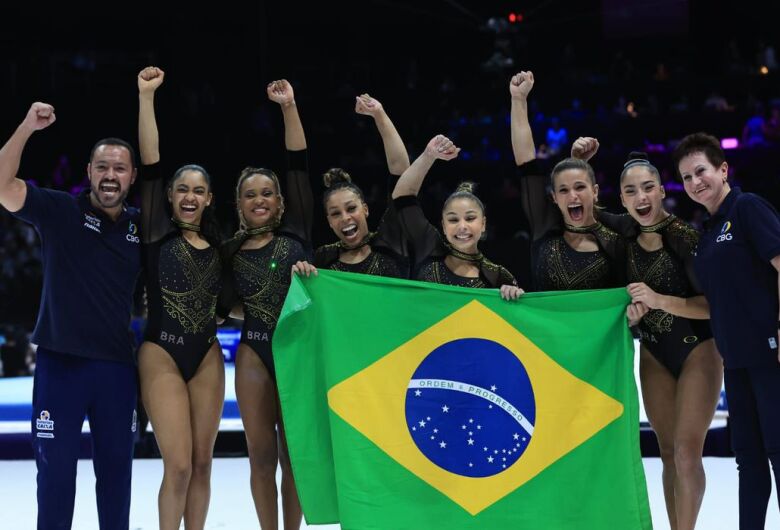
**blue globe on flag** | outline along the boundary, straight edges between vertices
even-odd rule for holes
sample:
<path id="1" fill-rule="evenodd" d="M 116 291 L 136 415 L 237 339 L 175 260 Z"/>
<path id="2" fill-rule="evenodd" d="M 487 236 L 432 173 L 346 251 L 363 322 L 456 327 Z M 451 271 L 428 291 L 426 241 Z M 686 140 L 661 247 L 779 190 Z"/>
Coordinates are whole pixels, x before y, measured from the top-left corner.
<path id="1" fill-rule="evenodd" d="M 418 449 L 432 462 L 443 469 L 462 476 L 475 477 L 487 477 L 501 473 L 518 461 L 530 443 L 533 434 L 536 410 L 533 389 L 526 370 L 516 355 L 502 345 L 490 340 L 471 338 L 454 340 L 439 346 L 426 356 L 413 375 L 408 387 L 405 403 L 405 412 L 407 427 Z"/>

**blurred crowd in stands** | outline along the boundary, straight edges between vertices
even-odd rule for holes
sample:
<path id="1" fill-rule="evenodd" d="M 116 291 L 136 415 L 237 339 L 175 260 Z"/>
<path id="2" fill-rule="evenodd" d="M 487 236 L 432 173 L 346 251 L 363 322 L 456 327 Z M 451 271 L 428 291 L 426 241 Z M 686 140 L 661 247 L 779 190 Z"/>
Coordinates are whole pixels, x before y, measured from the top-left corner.
<path id="1" fill-rule="evenodd" d="M 202 163 L 215 177 L 217 211 L 228 235 L 236 228 L 233 185 L 242 166 L 259 165 L 284 171 L 280 118 L 264 96 L 264 83 L 281 76 L 293 82 L 310 149 L 310 170 L 317 175 L 334 166 L 344 167 L 366 191 L 372 212 L 384 209 L 386 172 L 382 145 L 369 120 L 352 112 L 354 96 L 367 91 L 382 102 L 415 158 L 432 134 L 444 133 L 463 149 L 458 161 L 435 168 L 420 196 L 431 217 L 460 180 L 475 180 L 488 212 L 489 235 L 483 251 L 497 262 L 508 264 L 520 281 L 530 276 L 526 222 L 520 210 L 509 136 L 509 78 L 515 72 L 529 68 L 537 75 L 530 111 L 539 156 L 551 169 L 578 136 L 598 137 L 602 149 L 592 161 L 602 190 L 600 201 L 610 210 L 621 211 L 615 181 L 630 150 L 645 150 L 663 175 L 669 210 L 700 226 L 705 214 L 686 198 L 670 162 L 670 151 L 683 135 L 703 129 L 723 139 L 734 182 L 780 205 L 780 72 L 774 43 L 759 32 L 688 45 L 685 37 L 657 38 L 650 44 L 604 40 L 563 42 L 547 36 L 547 27 L 533 27 L 531 16 L 526 28 L 495 18 L 448 44 L 449 59 L 432 49 L 437 36 L 420 34 L 413 45 L 401 40 L 393 43 L 396 49 L 379 55 L 380 46 L 351 46 L 380 28 L 355 26 L 353 34 L 336 27 L 317 46 L 303 45 L 311 26 L 289 29 L 301 44 L 294 52 L 274 43 L 272 24 L 265 49 L 240 30 L 229 35 L 241 52 L 226 53 L 224 34 L 203 34 L 199 42 L 178 43 L 174 35 L 154 52 L 140 45 L 107 51 L 85 45 L 80 49 L 56 48 L 33 83 L 24 76 L 37 55 L 0 58 L 0 69 L 12 75 L 0 88 L 0 97 L 13 105 L 0 118 L 2 142 L 9 136 L 33 99 L 52 100 L 58 111 L 58 124 L 35 140 L 22 164 L 20 178 L 75 193 L 87 186 L 84 172 L 90 144 L 102 136 L 118 136 L 135 140 L 135 74 L 140 66 L 154 63 L 166 68 L 166 85 L 158 100 L 163 160 L 169 170 L 188 162 Z M 26 334 L 34 325 L 41 285 L 40 251 L 35 231 L 0 209 L 0 338 L 4 375 L 27 373 L 32 359 Z M 322 212 L 315 212 L 315 241 L 330 242 Z M 222 68 L 204 74 L 203 65 L 217 60 Z M 351 49 L 347 57 L 337 49 Z"/>

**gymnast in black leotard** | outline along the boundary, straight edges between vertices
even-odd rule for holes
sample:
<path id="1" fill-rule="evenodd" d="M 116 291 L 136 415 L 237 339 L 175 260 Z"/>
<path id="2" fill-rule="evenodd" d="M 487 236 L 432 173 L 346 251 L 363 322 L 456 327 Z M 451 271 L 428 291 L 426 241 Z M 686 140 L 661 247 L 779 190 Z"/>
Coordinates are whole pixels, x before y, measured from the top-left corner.
<path id="1" fill-rule="evenodd" d="M 621 200 L 633 221 L 628 229 L 618 228 L 627 239 L 628 290 L 634 304 L 640 304 L 648 308 L 636 327 L 641 340 L 640 355 L 640 373 L 643 399 L 648 418 L 657 435 L 663 466 L 663 483 L 671 528 L 694 528 L 705 488 L 705 478 L 702 463 L 703 444 L 720 395 L 723 375 L 723 366 L 709 326 L 709 305 L 699 289 L 693 265 L 699 234 L 691 226 L 665 211 L 662 202 L 665 195 L 658 170 L 650 163 L 644 153 L 632 153 L 620 177 Z"/>
<path id="2" fill-rule="evenodd" d="M 702 296 L 693 269 L 693 260 L 699 235 L 694 228 L 670 213 L 666 218 L 653 225 L 637 227 L 639 234 L 628 240 L 627 247 L 629 292 L 637 292 L 636 300 L 644 299 L 639 283 L 643 283 L 647 286 L 646 294 L 651 290 L 658 294 L 687 299 Z M 699 344 L 712 338 L 710 323 L 706 316 L 706 305 L 701 310 L 701 318 L 688 318 L 677 315 L 660 308 L 651 308 L 642 318 L 636 327 L 642 344 L 675 378 L 679 378 L 684 364 L 689 355 Z M 647 243 L 641 234 L 657 234 L 661 236 L 661 247 Z M 624 192 L 623 197 L 636 195 L 635 187 L 629 185 L 630 192 Z"/>
<path id="3" fill-rule="evenodd" d="M 142 399 L 149 416 L 164 463 L 164 473 L 158 499 L 160 529 L 178 529 L 183 517 L 187 528 L 203 528 L 208 508 L 211 461 L 224 399 L 224 364 L 221 349 L 216 339 L 215 310 L 220 287 L 219 231 L 213 216 L 210 178 L 202 166 L 188 165 L 177 170 L 166 189 L 159 168 L 159 142 L 154 110 L 154 92 L 162 83 L 164 74 L 159 68 L 148 67 L 139 74 L 139 139 L 142 164 L 142 215 L 140 235 L 143 246 L 148 314 L 145 341 L 139 350 L 138 359 Z"/>
<path id="4" fill-rule="evenodd" d="M 246 437 L 250 467 L 250 486 L 261 528 L 279 528 L 276 477 L 277 465 L 281 466 L 282 474 L 281 493 L 285 528 L 298 528 L 302 517 L 286 445 L 276 386 L 272 350 L 272 337 L 290 283 L 292 264 L 310 258 L 309 246 L 313 203 L 306 159 L 306 140 L 295 101 L 292 87 L 285 79 L 268 84 L 267 93 L 270 100 L 280 105 L 283 116 L 288 163 L 283 196 L 279 180 L 272 170 L 250 167 L 243 170 L 236 185 L 236 199 L 241 228 L 234 238 L 223 245 L 223 260 L 231 272 L 220 300 L 218 313 L 223 316 L 235 306 L 243 312 L 244 322 L 241 341 L 237 350 L 235 380 L 236 394 Z"/>
<path id="5" fill-rule="evenodd" d="M 297 263 L 292 271 L 308 275 L 320 268 L 356 273 L 402 278 L 409 278 L 409 261 L 405 242 L 389 192 L 399 177 L 409 166 L 409 157 L 402 139 L 380 102 L 366 93 L 356 98 L 355 113 L 371 116 L 382 139 L 387 162 L 387 177 L 384 181 L 385 189 L 378 194 L 387 198 L 387 206 L 374 233 L 368 227 L 369 210 L 363 192 L 348 173 L 340 168 L 332 168 L 323 175 L 325 190 L 323 194 L 323 204 L 329 226 L 338 239 L 337 242 L 318 247 L 314 254 L 313 266 L 306 262 Z M 312 182 L 312 188 L 317 187 L 317 183 Z"/>
<path id="6" fill-rule="evenodd" d="M 209 235 L 202 234 L 203 222 L 189 223 L 169 215 L 166 203 L 166 187 L 160 172 L 160 163 L 140 166 L 139 175 L 142 185 L 142 211 L 141 236 L 146 284 L 146 295 L 148 312 L 144 340 L 157 344 L 173 358 L 185 382 L 192 379 L 204 358 L 216 340 L 215 308 L 221 285 L 221 265 L 217 248 L 218 240 L 209 241 Z M 167 188 L 181 192 L 180 188 L 189 187 L 185 179 L 191 172 L 196 179 L 203 177 L 205 187 L 196 182 L 192 187 L 197 195 L 202 187 L 204 194 L 210 189 L 210 178 L 202 166 L 188 165 L 176 170 Z M 182 232 L 200 233 L 209 245 L 202 249 L 192 244 Z M 187 211 L 198 206 L 182 204 L 182 215 L 195 217 L 196 210 Z M 213 215 L 207 206 L 203 213 Z"/>
<path id="7" fill-rule="evenodd" d="M 535 290 L 548 291 L 589 289 L 625 286 L 625 243 L 619 235 L 602 224 L 597 218 L 596 208 L 598 189 L 592 168 L 584 161 L 571 158 L 565 159 L 556 165 L 549 179 L 543 175 L 537 164 L 535 148 L 527 113 L 527 97 L 534 83 L 533 73 L 521 72 L 510 80 L 512 145 L 518 172 L 522 205 L 530 225 L 532 236 L 532 272 Z M 552 201 L 546 188 L 552 185 Z"/>
<path id="8" fill-rule="evenodd" d="M 425 176 L 437 159 L 453 160 L 460 150 L 446 137 L 439 135 L 431 140 L 423 153 L 400 178 L 393 192 L 394 201 L 402 229 L 409 242 L 414 259 L 412 279 L 465 287 L 484 288 L 499 288 L 503 299 L 517 299 L 523 292 L 508 269 L 487 260 L 478 249 L 478 242 L 487 229 L 483 203 L 473 193 L 473 183 L 463 183 L 445 202 L 442 215 L 443 238 L 426 218 L 417 200 L 417 195 Z"/>
<path id="9" fill-rule="evenodd" d="M 309 253 L 303 248 L 310 229 L 310 215 L 297 206 L 306 202 L 309 212 L 311 208 L 310 195 L 303 199 L 298 192 L 298 184 L 308 176 L 305 150 L 288 151 L 287 196 L 285 213 L 280 220 L 274 219 L 268 224 L 260 226 L 246 225 L 233 240 L 226 243 L 226 248 L 237 247 L 228 253 L 236 294 L 242 305 L 244 321 L 240 343 L 249 346 L 262 361 L 271 378 L 275 380 L 275 372 L 271 347 L 271 339 L 289 287 L 292 264 L 307 259 Z M 280 190 L 278 178 L 271 170 L 249 167 L 242 172 L 237 185 L 239 201 L 259 201 L 256 210 L 272 210 L 262 203 L 268 199 L 261 196 L 270 192 L 270 186 Z M 267 181 L 268 189 L 255 190 L 251 184 L 258 180 Z M 255 220 L 250 217 L 249 222 L 254 224 Z M 250 209 L 247 216 L 254 216 Z M 269 237 L 269 242 L 260 245 Z"/>

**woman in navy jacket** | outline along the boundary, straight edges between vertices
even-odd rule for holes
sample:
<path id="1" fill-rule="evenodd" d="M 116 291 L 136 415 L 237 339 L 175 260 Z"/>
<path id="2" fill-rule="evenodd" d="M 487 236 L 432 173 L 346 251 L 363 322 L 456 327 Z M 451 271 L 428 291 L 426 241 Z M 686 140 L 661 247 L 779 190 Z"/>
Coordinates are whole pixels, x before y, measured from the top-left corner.
<path id="1" fill-rule="evenodd" d="M 780 365 L 778 346 L 780 323 L 778 296 L 778 272 L 780 268 L 780 220 L 774 207 L 761 197 L 729 186 L 728 165 L 717 139 L 702 132 L 686 136 L 674 151 L 674 159 L 689 198 L 706 207 L 710 215 L 705 231 L 700 237 L 695 264 L 696 273 L 710 306 L 712 330 L 725 367 L 725 381 L 732 440 L 739 471 L 739 512 L 741 529 L 764 528 L 767 507 L 771 490 L 770 461 L 774 470 L 776 485 L 780 463 Z"/>

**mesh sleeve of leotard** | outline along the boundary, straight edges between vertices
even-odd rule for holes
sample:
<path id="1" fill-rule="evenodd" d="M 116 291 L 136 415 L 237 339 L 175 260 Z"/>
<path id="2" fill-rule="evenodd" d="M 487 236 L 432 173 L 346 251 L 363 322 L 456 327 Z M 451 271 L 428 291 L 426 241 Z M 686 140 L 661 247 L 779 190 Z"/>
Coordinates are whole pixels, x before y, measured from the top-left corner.
<path id="1" fill-rule="evenodd" d="M 407 195 L 396 198 L 393 203 L 399 222 L 403 236 L 410 248 L 414 264 L 413 271 L 428 258 L 436 256 L 442 256 L 446 254 L 446 248 L 439 233 L 431 223 L 427 220 L 416 196 L 412 195 Z"/>
<path id="2" fill-rule="evenodd" d="M 535 159 L 516 167 L 520 190 L 521 205 L 528 221 L 533 241 L 539 240 L 549 232 L 556 229 L 562 229 L 562 219 L 556 205 L 551 201 L 548 191 L 548 178 L 542 173 L 539 162 Z"/>
<path id="3" fill-rule="evenodd" d="M 161 164 L 158 162 L 154 164 L 140 166 L 139 175 L 141 182 L 141 239 L 144 244 L 148 244 L 157 242 L 176 229 L 171 220 L 164 180 L 162 176 Z"/>
<path id="4" fill-rule="evenodd" d="M 228 318 L 233 307 L 240 302 L 240 298 L 236 289 L 232 263 L 234 256 L 241 244 L 241 240 L 235 237 L 221 244 L 220 251 L 220 257 L 222 264 L 222 287 L 217 300 L 216 311 L 217 316 L 224 319 Z"/>
<path id="5" fill-rule="evenodd" d="M 695 254 L 700 234 L 695 228 L 679 219 L 662 232 L 664 244 L 683 264 L 687 278 L 693 291 L 697 294 L 702 294 L 702 290 L 697 277 L 694 266 Z"/>
<path id="6" fill-rule="evenodd" d="M 390 190 L 392 190 L 399 176 L 395 175 L 389 174 L 387 180 L 388 189 L 387 200 L 387 206 L 378 225 L 376 243 L 380 244 L 400 256 L 408 256 L 409 251 L 401 224 L 396 206 L 392 198 Z"/>
<path id="7" fill-rule="evenodd" d="M 604 252 L 610 263 L 611 275 L 610 285 L 614 287 L 626 285 L 627 275 L 627 251 L 626 238 L 608 227 L 605 223 L 601 223 L 601 226 L 592 232 L 600 249 Z M 601 219 L 601 212 L 598 217 Z"/>
<path id="8" fill-rule="evenodd" d="M 511 285 L 518 286 L 518 282 L 514 276 L 509 270 L 502 266 L 500 268 L 499 279 L 500 283 L 499 287 L 502 285 Z"/>
<path id="9" fill-rule="evenodd" d="M 279 231 L 287 234 L 302 242 L 307 250 L 312 249 L 311 237 L 314 207 L 312 188 L 309 177 L 307 149 L 296 151 L 287 151 L 288 159 L 288 166 L 284 181 L 281 184 L 283 188 L 282 192 L 285 202 L 285 209 Z"/>
<path id="10" fill-rule="evenodd" d="M 627 213 L 617 214 L 603 210 L 599 210 L 597 214 L 597 220 L 605 226 L 624 238 L 635 238 L 637 235 L 637 222 Z"/>

